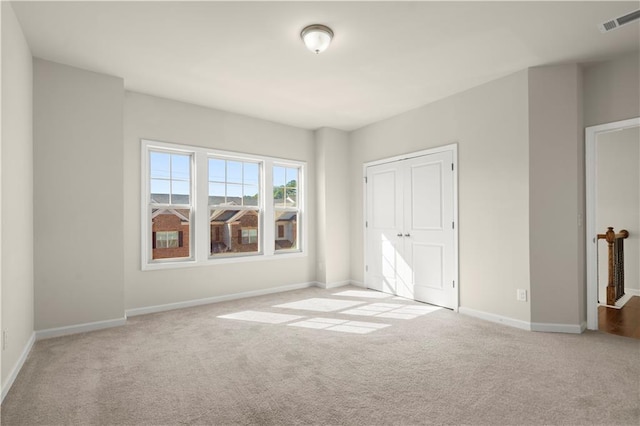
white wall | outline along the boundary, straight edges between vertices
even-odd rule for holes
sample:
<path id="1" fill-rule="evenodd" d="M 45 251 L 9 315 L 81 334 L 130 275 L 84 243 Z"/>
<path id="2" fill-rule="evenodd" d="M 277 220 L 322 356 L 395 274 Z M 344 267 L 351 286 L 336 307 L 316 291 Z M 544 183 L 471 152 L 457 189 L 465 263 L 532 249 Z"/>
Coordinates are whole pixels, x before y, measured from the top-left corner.
<path id="1" fill-rule="evenodd" d="M 10 3 L 2 2 L 2 98 L 1 193 L 2 214 L 1 221 L 2 238 L 1 257 L 2 328 L 8 332 L 7 348 L 2 353 L 2 389 L 6 390 L 7 382 L 34 331 L 33 310 L 34 293 L 33 284 L 33 191 L 32 78 L 33 74 L 31 53 Z"/>
<path id="2" fill-rule="evenodd" d="M 317 183 L 317 244 L 317 281 L 326 286 L 336 285 L 350 281 L 350 251 L 349 202 L 350 196 L 348 151 L 349 153 L 349 134 L 339 130 L 327 128 L 321 128 L 315 132 Z"/>
<path id="3" fill-rule="evenodd" d="M 124 229 L 124 252 L 126 303 L 126 309 L 139 308 L 199 299 L 289 285 L 315 282 L 315 200 L 316 188 L 313 132 L 288 126 L 170 100 L 130 92 L 126 92 L 124 106 L 124 210 L 125 214 Z M 146 139 L 206 147 L 237 152 L 271 156 L 307 162 L 307 219 L 309 226 L 307 257 L 266 260 L 249 263 L 234 263 L 165 270 L 141 271 L 140 226 L 141 167 L 140 150 L 140 139 Z"/>
<path id="4" fill-rule="evenodd" d="M 640 290 L 640 133 L 640 127 L 636 127 L 620 131 L 610 132 L 598 135 L 597 144 L 597 196 L 596 215 L 597 219 L 596 228 L 598 233 L 605 233 L 608 226 L 613 226 L 616 233 L 625 228 L 631 235 L 624 241 L 625 259 L 625 289 L 631 290 L 629 294 L 637 294 Z M 598 243 L 599 288 L 599 303 L 606 303 L 606 290 L 608 279 L 608 249 L 606 241 L 602 240 Z"/>
<path id="5" fill-rule="evenodd" d="M 523 71 L 355 131 L 351 135 L 350 155 L 351 225 L 351 275 L 354 280 L 363 281 L 363 242 L 362 163 L 457 142 L 459 145 L 459 219 L 460 303 L 462 307 L 528 322 L 530 318 L 529 302 L 516 302 L 516 288 L 529 290 L 529 211 L 528 76 L 527 71 Z"/>
<path id="6" fill-rule="evenodd" d="M 38 330 L 124 318 L 123 258 L 123 225 L 124 219 L 123 198 L 123 79 L 90 72 L 39 59 L 34 59 L 34 154 L 35 326 Z"/>
<path id="7" fill-rule="evenodd" d="M 584 178 L 581 166 L 584 162 L 582 124 L 582 107 L 580 93 L 582 89 L 580 70 L 576 64 L 534 68 L 529 70 L 530 188 L 530 234 L 532 322 L 577 325 L 585 321 L 584 312 L 584 245 L 583 241 L 584 205 L 580 183 Z"/>

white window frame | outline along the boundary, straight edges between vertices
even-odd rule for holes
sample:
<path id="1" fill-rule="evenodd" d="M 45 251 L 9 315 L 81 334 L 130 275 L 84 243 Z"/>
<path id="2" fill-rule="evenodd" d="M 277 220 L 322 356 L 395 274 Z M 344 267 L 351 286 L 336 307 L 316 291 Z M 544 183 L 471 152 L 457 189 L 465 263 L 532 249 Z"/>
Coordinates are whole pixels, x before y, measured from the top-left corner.
<path id="1" fill-rule="evenodd" d="M 296 201 L 296 206 L 297 207 L 281 207 L 273 206 L 274 214 L 276 211 L 292 213 L 296 213 L 297 231 L 297 239 L 300 239 L 299 235 L 301 232 L 301 222 L 303 221 L 300 206 L 300 202 Z M 294 168 L 298 169 L 298 176 L 302 175 L 302 167 L 298 167 L 291 164 L 276 162 L 272 166 L 284 168 Z M 277 255 L 300 251 L 300 241 L 298 241 L 298 247 L 290 249 L 284 249 L 276 250 Z M 278 226 L 275 220 L 275 213 L 272 225 L 274 228 L 274 241 L 283 240 L 283 238 L 278 238 Z M 271 195 L 273 195 L 273 182 L 271 182 Z M 299 190 L 296 190 L 296 200 L 298 199 Z M 287 183 L 285 178 L 285 189 Z M 286 190 L 283 196 L 286 197 Z"/>
<path id="2" fill-rule="evenodd" d="M 236 156 L 213 154 L 209 151 L 207 162 L 207 174 L 208 172 L 208 164 L 210 159 L 216 159 L 220 160 L 253 163 L 258 165 L 258 181 L 259 197 L 257 206 L 244 206 L 246 205 L 231 206 L 227 209 L 223 206 L 217 205 L 207 205 L 209 218 L 211 210 L 216 208 L 220 209 L 230 210 L 239 212 L 245 210 L 257 212 L 258 216 L 258 250 L 253 252 L 236 252 L 216 254 L 209 253 L 210 259 L 218 259 L 228 257 L 260 256 L 264 253 L 263 249 L 264 245 L 261 237 L 265 234 L 259 231 L 263 230 L 264 204 L 261 200 L 264 198 L 263 191 L 265 187 L 261 181 L 264 174 L 264 162 L 253 159 L 249 159 L 243 154 L 236 154 Z M 243 175 L 242 192 L 244 197 L 244 177 Z M 207 184 L 211 183 L 210 182 L 207 175 Z M 207 196 L 209 196 L 209 190 L 207 186 Z M 236 237 L 230 236 L 231 240 Z M 229 184 L 225 181 L 225 185 Z"/>
<path id="3" fill-rule="evenodd" d="M 308 238 L 306 199 L 307 190 L 306 179 L 307 164 L 303 161 L 293 160 L 200 147 L 142 139 L 141 144 L 141 267 L 142 271 L 247 262 L 252 262 L 287 258 L 306 257 L 308 250 L 307 242 Z M 210 157 L 222 158 L 227 157 L 232 160 L 260 162 L 260 208 L 263 213 L 260 223 L 259 244 L 263 252 L 225 257 L 210 256 L 210 240 L 208 174 L 208 161 Z M 192 155 L 191 189 L 192 221 L 190 232 L 191 258 L 151 260 L 152 248 L 152 226 L 149 202 L 150 184 L 149 173 L 150 169 L 149 158 L 149 151 L 161 151 Z M 273 165 L 299 168 L 297 201 L 299 214 L 298 221 L 299 232 L 298 250 L 275 250 L 275 241 L 277 236 L 273 200 Z"/>

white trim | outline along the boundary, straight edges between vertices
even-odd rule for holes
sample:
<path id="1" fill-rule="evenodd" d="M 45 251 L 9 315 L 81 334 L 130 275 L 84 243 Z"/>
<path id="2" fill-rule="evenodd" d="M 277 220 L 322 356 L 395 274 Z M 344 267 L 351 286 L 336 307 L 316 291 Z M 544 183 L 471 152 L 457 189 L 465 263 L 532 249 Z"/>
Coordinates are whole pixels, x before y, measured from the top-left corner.
<path id="1" fill-rule="evenodd" d="M 198 299 L 191 300 L 160 305 L 129 309 L 125 311 L 127 317 L 142 315 L 172 310 L 185 308 L 215 303 L 265 295 L 312 287 L 318 286 L 318 282 L 308 282 L 269 288 L 258 290 L 244 292 Z"/>
<path id="2" fill-rule="evenodd" d="M 508 317 L 503 316 L 481 311 L 476 310 L 469 308 L 464 307 L 460 306 L 459 309 L 459 313 L 465 315 L 484 320 L 505 325 L 524 330 L 531 331 L 531 323 L 526 321 L 519 320 Z"/>
<path id="3" fill-rule="evenodd" d="M 306 212 L 306 193 L 308 189 L 306 184 L 307 162 L 267 156 L 225 151 L 198 146 L 178 144 L 141 139 L 141 192 L 140 196 L 141 214 L 141 270 L 146 271 L 201 266 L 209 266 L 228 263 L 248 262 L 286 258 L 306 257 L 308 252 L 308 230 Z M 260 205 L 256 207 L 260 215 L 260 252 L 226 257 L 210 256 L 208 232 L 197 234 L 195 230 L 202 230 L 208 227 L 209 215 L 209 207 L 221 207 L 208 205 L 208 160 L 212 157 L 259 163 L 260 170 Z M 152 149 L 191 155 L 191 197 L 192 225 L 190 229 L 191 257 L 182 259 L 151 260 L 151 237 L 152 225 L 149 216 L 150 205 L 148 201 L 149 187 L 149 153 Z M 298 207 L 290 211 L 298 211 L 298 248 L 294 250 L 276 250 L 272 243 L 275 239 L 273 226 L 275 209 L 273 205 L 272 178 L 272 170 L 273 166 L 299 168 L 298 183 Z M 253 206 L 249 208 L 233 206 L 239 210 L 256 210 Z"/>
<path id="4" fill-rule="evenodd" d="M 625 293 L 626 295 L 630 295 L 631 297 L 636 296 L 640 296 L 640 289 L 637 289 L 625 288 Z"/>
<path id="5" fill-rule="evenodd" d="M 635 289 L 629 289 L 625 288 L 625 295 L 618 299 L 613 306 L 601 303 L 598 304 L 598 306 L 604 306 L 609 308 L 618 309 L 622 309 L 627 302 L 634 296 L 640 296 L 640 291 Z"/>
<path id="6" fill-rule="evenodd" d="M 87 332 L 125 325 L 126 323 L 126 317 L 87 323 L 68 326 L 39 330 L 35 331 L 36 339 L 39 340 L 56 337 Z"/>
<path id="7" fill-rule="evenodd" d="M 586 328 L 587 324 L 584 321 L 579 324 L 567 324 L 545 323 L 531 323 L 531 330 L 538 332 L 547 332 L 566 333 L 579 334 L 583 332 Z"/>
<path id="8" fill-rule="evenodd" d="M 452 162 L 454 166 L 453 181 L 453 219 L 455 224 L 453 241 L 454 247 L 454 269 L 453 273 L 456 286 L 456 290 L 454 293 L 454 304 L 453 308 L 454 312 L 459 312 L 460 290 L 459 267 L 459 227 L 458 202 L 459 198 L 458 185 L 458 142 L 445 145 L 387 158 L 363 163 L 363 191 L 363 245 L 364 257 L 363 272 L 364 282 L 360 286 L 367 288 L 367 276 L 368 272 L 366 266 L 368 245 L 367 244 L 367 230 L 366 226 L 367 216 L 367 168 L 372 166 L 410 159 L 433 154 L 450 151 L 452 152 Z"/>
<path id="9" fill-rule="evenodd" d="M 586 212 L 585 241 L 586 245 L 587 293 L 587 329 L 598 330 L 598 314 L 597 310 L 598 304 L 597 243 L 596 217 L 597 195 L 596 187 L 597 177 L 596 172 L 597 156 L 596 143 L 598 134 L 640 126 L 640 117 L 585 128 L 585 170 Z"/>
<path id="10" fill-rule="evenodd" d="M 318 282 L 317 281 L 316 286 L 323 289 L 329 289 L 341 287 L 351 284 L 352 281 L 348 280 L 344 280 L 346 281 L 342 281 L 330 283 L 322 283 Z"/>
<path id="11" fill-rule="evenodd" d="M 363 288 L 366 288 L 364 283 L 359 281 L 351 280 L 350 279 L 350 283 L 351 285 Z"/>
<path id="12" fill-rule="evenodd" d="M 13 368 L 10 373 L 6 381 L 2 384 L 1 401 L 3 401 L 12 386 L 24 364 L 36 340 L 36 334 L 34 331 L 25 346 L 21 354 Z"/>
<path id="13" fill-rule="evenodd" d="M 372 166 L 410 159 L 423 156 L 449 151 L 453 151 L 455 155 L 454 156 L 454 165 L 457 158 L 457 143 L 452 143 L 445 145 L 441 146 L 395 156 L 377 160 L 375 160 L 364 163 L 363 168 L 364 172 L 364 176 L 366 176 L 366 168 Z"/>

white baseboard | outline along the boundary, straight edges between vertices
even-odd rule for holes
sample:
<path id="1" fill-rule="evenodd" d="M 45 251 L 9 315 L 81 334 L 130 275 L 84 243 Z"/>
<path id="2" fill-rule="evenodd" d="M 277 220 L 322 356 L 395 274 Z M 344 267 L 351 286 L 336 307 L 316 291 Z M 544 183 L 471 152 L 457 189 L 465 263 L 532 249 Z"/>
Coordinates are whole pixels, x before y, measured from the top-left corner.
<path id="1" fill-rule="evenodd" d="M 36 338 L 38 340 L 86 332 L 92 331 L 124 325 L 126 322 L 126 317 L 114 319 L 81 324 L 62 327 L 39 330 L 35 332 Z"/>
<path id="2" fill-rule="evenodd" d="M 36 340 L 36 334 L 34 331 L 31 336 L 27 342 L 21 354 L 8 377 L 6 381 L 2 385 L 1 398 L 2 402 L 8 393 L 24 364 Z"/>
<path id="3" fill-rule="evenodd" d="M 507 317 L 463 307 L 459 307 L 459 313 L 469 316 L 477 318 L 496 323 L 502 324 L 521 329 L 526 330 L 531 330 L 531 324 L 528 322 Z"/>
<path id="4" fill-rule="evenodd" d="M 316 286 L 323 289 L 329 289 L 341 287 L 351 284 L 351 280 L 347 280 L 345 281 L 336 282 L 330 283 L 324 283 L 316 282 Z"/>
<path id="5" fill-rule="evenodd" d="M 546 323 L 531 323 L 531 330 L 539 332 L 547 332 L 566 333 L 579 334 L 583 332 L 586 328 L 586 322 L 583 321 L 581 324 L 568 324 Z"/>
<path id="6" fill-rule="evenodd" d="M 212 297 L 185 301 L 160 305 L 129 309 L 125 311 L 127 317 L 142 315 L 190 307 L 222 302 L 227 301 L 276 293 L 318 286 L 318 282 L 309 282 L 257 290 Z"/>
<path id="7" fill-rule="evenodd" d="M 351 280 L 350 283 L 352 285 L 363 288 L 366 288 L 364 283 L 359 281 Z"/>
<path id="8" fill-rule="evenodd" d="M 609 308 L 618 309 L 622 309 L 627 302 L 634 296 L 640 296 L 640 290 L 626 288 L 625 291 L 625 295 L 623 296 L 615 302 L 615 305 L 610 305 L 603 303 L 599 303 L 598 306 L 603 306 Z"/>

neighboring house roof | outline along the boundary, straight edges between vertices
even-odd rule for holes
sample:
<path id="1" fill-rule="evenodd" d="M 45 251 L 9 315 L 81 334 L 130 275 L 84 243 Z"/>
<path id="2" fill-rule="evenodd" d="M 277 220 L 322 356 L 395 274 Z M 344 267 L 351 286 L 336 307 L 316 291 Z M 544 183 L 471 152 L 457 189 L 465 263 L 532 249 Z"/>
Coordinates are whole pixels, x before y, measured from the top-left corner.
<path id="1" fill-rule="evenodd" d="M 151 202 L 153 203 L 166 204 L 170 203 L 169 194 L 151 194 Z M 173 194 L 171 202 L 173 204 L 190 204 L 189 197 L 191 196 L 184 194 Z"/>
<path id="2" fill-rule="evenodd" d="M 187 209 L 169 209 L 162 208 L 158 209 L 153 209 L 152 214 L 152 219 L 162 214 L 168 214 L 177 216 L 181 221 L 185 222 L 189 222 L 190 211 Z"/>
<path id="3" fill-rule="evenodd" d="M 297 212 L 286 212 L 276 219 L 278 222 L 283 221 L 292 221 L 296 219 Z"/>
<path id="4" fill-rule="evenodd" d="M 210 218 L 211 223 L 216 223 L 220 224 L 227 223 L 231 223 L 237 221 L 245 215 L 248 214 L 257 215 L 258 213 L 252 210 L 245 210 L 223 209 L 217 209 L 212 211 Z"/>

